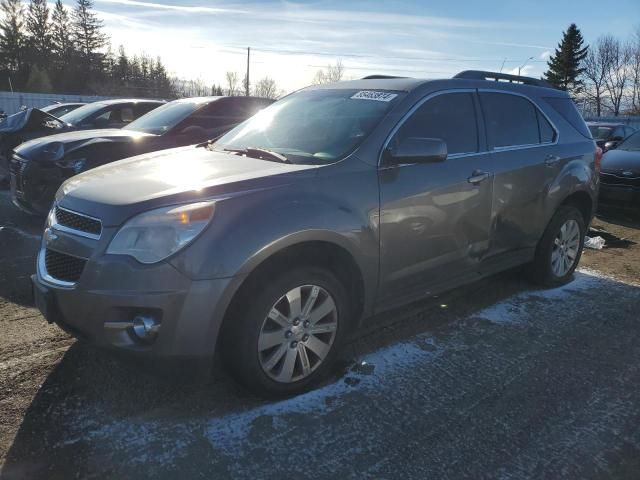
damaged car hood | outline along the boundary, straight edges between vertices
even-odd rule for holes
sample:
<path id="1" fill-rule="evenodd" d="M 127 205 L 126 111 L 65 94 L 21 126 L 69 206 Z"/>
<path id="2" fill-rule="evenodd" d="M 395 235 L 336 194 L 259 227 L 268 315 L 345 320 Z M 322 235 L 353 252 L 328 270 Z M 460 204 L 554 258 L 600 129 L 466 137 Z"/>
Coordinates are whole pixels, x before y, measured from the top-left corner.
<path id="1" fill-rule="evenodd" d="M 39 160 L 37 153 L 44 150 L 51 144 L 63 144 L 67 153 L 72 152 L 74 149 L 86 146 L 90 143 L 111 142 L 132 142 L 145 137 L 155 137 L 155 135 L 131 130 L 121 129 L 98 129 L 96 130 L 83 130 L 56 134 L 38 138 L 25 142 L 15 149 L 16 154 L 24 158 Z"/>

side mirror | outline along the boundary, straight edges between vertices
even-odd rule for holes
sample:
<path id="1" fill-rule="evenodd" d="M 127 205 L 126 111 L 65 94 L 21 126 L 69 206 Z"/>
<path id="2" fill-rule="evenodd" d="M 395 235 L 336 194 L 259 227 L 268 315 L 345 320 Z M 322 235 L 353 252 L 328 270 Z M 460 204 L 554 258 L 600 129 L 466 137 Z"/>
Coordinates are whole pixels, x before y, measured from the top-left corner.
<path id="1" fill-rule="evenodd" d="M 408 137 L 398 142 L 394 146 L 390 145 L 384 152 L 384 159 L 386 164 L 417 163 L 432 163 L 445 161 L 447 157 L 447 145 L 442 139 L 434 138 Z"/>
<path id="2" fill-rule="evenodd" d="M 623 140 L 623 137 L 621 136 L 615 136 L 610 140 L 614 142 L 619 142 Z"/>

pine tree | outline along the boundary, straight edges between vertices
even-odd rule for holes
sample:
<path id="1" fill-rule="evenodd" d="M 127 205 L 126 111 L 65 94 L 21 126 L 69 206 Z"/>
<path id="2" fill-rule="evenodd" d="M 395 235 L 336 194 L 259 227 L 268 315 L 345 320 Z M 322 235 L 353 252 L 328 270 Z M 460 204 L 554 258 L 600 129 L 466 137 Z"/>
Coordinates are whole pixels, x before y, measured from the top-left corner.
<path id="1" fill-rule="evenodd" d="M 0 3 L 0 10 L 3 18 L 0 24 L 0 53 L 1 59 L 4 69 L 12 72 L 18 72 L 22 68 L 25 41 L 24 26 L 24 11 L 21 0 L 2 0 Z"/>
<path id="2" fill-rule="evenodd" d="M 51 49 L 60 67 L 63 67 L 70 62 L 73 50 L 73 44 L 69 19 L 69 13 L 60 0 L 57 0 L 52 14 L 51 37 Z"/>
<path id="3" fill-rule="evenodd" d="M 114 76 L 121 85 L 125 87 L 128 85 L 130 75 L 129 66 L 129 60 L 125 51 L 123 45 L 119 45 L 118 54 L 116 62 Z"/>
<path id="4" fill-rule="evenodd" d="M 107 37 L 102 31 L 103 23 L 97 16 L 93 10 L 93 5 L 91 0 L 77 0 L 76 6 L 73 12 L 72 25 L 72 33 L 80 59 L 83 70 L 87 73 L 94 71 L 102 71 L 103 67 L 104 55 L 100 50 L 106 46 L 108 41 Z"/>
<path id="5" fill-rule="evenodd" d="M 587 55 L 588 50 L 588 46 L 583 47 L 584 40 L 580 31 L 575 24 L 571 24 L 565 33 L 563 31 L 563 37 L 555 51 L 554 55 L 549 58 L 548 65 L 548 69 L 544 75 L 547 81 L 558 88 L 569 92 L 574 95 L 580 93 L 583 83 L 580 78 L 584 70 L 581 66 L 582 62 Z"/>
<path id="6" fill-rule="evenodd" d="M 46 67 L 48 62 L 48 55 L 51 49 L 51 29 L 49 21 L 49 10 L 46 0 L 30 0 L 27 12 L 26 21 L 26 30 L 28 34 L 29 59 L 35 64 Z"/>

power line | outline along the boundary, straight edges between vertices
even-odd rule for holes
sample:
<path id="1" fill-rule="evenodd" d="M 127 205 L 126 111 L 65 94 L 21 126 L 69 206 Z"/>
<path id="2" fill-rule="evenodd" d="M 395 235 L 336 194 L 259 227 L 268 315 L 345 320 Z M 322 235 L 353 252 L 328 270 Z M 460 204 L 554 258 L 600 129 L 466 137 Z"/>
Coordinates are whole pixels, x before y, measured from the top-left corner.
<path id="1" fill-rule="evenodd" d="M 261 48 L 251 47 L 255 51 L 269 53 L 277 53 L 285 55 L 303 55 L 330 56 L 334 58 L 369 58 L 384 59 L 407 60 L 412 60 L 430 62 L 494 62 L 503 61 L 509 63 L 518 63 L 522 59 L 494 58 L 478 58 L 460 57 L 430 58 L 410 56 L 400 56 L 382 55 L 362 54 L 343 52 L 339 53 L 316 51 L 295 50 L 271 48 Z M 241 47 L 237 45 L 229 44 L 223 44 L 222 46 L 229 48 L 238 49 L 238 53 L 244 54 L 246 47 Z M 530 63 L 537 62 L 546 62 L 546 60 L 534 60 Z M 228 52 L 232 54 L 237 52 Z"/>

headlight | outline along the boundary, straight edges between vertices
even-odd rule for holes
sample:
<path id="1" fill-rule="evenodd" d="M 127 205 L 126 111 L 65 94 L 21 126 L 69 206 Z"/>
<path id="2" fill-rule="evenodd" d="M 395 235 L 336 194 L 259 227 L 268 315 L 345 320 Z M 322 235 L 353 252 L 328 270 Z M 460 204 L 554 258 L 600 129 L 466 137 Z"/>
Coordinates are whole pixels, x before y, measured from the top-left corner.
<path id="1" fill-rule="evenodd" d="M 173 206 L 149 211 L 138 215 L 129 220 L 121 227 L 112 240 L 107 250 L 107 254 L 129 255 L 142 263 L 149 264 L 161 261 L 189 244 L 197 235 L 201 233 L 211 220 L 214 213 L 215 201 L 209 201 L 185 205 Z"/>

